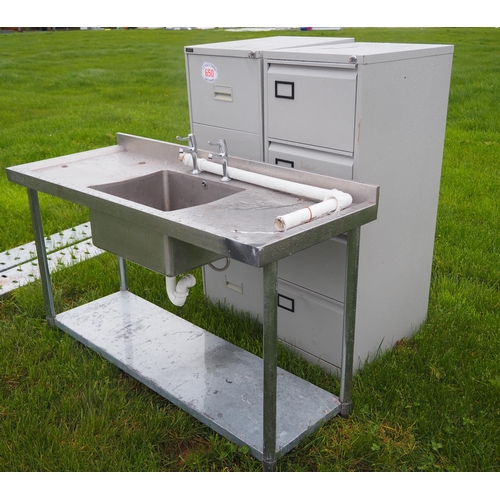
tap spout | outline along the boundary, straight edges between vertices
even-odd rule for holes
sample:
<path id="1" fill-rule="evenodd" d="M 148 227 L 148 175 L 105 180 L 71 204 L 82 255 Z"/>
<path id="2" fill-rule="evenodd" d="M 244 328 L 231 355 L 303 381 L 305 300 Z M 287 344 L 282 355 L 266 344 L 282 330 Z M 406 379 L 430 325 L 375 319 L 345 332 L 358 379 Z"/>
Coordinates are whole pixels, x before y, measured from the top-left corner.
<path id="1" fill-rule="evenodd" d="M 195 135 L 191 133 L 185 138 L 178 136 L 175 139 L 183 141 L 188 141 L 188 152 L 192 155 L 193 161 L 193 169 L 191 173 L 195 175 L 202 173 L 198 166 L 198 157 L 197 144 Z"/>

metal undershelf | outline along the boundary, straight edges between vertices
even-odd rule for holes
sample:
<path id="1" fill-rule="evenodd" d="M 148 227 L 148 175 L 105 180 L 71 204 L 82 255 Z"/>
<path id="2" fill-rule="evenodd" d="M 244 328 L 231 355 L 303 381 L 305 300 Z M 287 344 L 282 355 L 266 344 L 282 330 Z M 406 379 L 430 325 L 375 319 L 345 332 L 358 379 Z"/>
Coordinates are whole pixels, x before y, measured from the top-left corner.
<path id="1" fill-rule="evenodd" d="M 262 359 L 210 333 L 127 291 L 121 291 L 57 315 L 55 322 L 58 327 L 92 349 L 147 386 L 238 445 L 246 445 L 254 457 L 263 460 L 263 364 Z M 278 368 L 277 391 L 277 427 L 276 452 L 279 457 L 288 452 L 306 435 L 312 432 L 324 422 L 340 412 L 341 404 L 337 397 L 288 372 Z"/>

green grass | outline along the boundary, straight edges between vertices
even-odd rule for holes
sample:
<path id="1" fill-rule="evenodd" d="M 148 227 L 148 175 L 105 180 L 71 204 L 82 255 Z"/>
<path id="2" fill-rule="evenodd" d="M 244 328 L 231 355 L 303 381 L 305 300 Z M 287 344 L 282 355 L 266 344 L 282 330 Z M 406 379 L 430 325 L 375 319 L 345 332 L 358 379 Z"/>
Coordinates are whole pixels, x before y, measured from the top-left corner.
<path id="1" fill-rule="evenodd" d="M 402 341 L 356 374 L 354 385 L 354 411 L 351 419 L 334 419 L 280 460 L 278 467 L 284 471 L 500 471 L 500 124 L 499 29 L 346 29 L 334 35 L 353 37 L 360 41 L 446 43 L 455 46 L 428 321 L 412 339 Z M 0 300 L 0 471 L 260 471 L 257 461 L 69 337 L 46 326 L 40 286 L 35 282 Z M 0 213 L 0 251 L 33 240 L 25 190 L 6 181 L 5 167 L 114 144 L 117 131 L 171 141 L 189 128 L 183 45 L 280 34 L 332 36 L 332 32 L 296 33 L 231 33 L 218 31 L 114 31 L 19 33 L 0 35 Z M 68 309 L 118 289 L 117 265 L 113 257 L 107 254 L 52 275 L 57 309 Z M 252 320 L 205 305 L 202 287 L 198 283 L 180 314 L 189 320 L 257 354 L 261 353 L 261 328 Z M 40 196 L 46 233 L 53 232 L 88 220 L 87 210 L 48 196 Z M 129 275 L 131 291 L 167 309 L 173 310 L 165 295 L 162 277 L 130 264 Z M 338 380 L 280 348 L 279 365 L 330 391 L 338 392 Z"/>

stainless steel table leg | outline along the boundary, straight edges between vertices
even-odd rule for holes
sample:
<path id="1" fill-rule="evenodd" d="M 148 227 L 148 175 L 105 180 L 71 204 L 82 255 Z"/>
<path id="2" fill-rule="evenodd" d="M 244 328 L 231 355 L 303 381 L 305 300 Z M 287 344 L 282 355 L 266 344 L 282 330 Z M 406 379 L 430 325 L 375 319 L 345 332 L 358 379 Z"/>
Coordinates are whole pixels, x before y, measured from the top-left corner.
<path id="1" fill-rule="evenodd" d="M 274 262 L 263 267 L 264 275 L 264 291 L 263 346 L 263 367 L 264 371 L 263 388 L 263 466 L 264 471 L 274 471 L 276 468 L 276 410 L 277 388 L 277 275 L 278 263 Z"/>
<path id="2" fill-rule="evenodd" d="M 50 273 L 48 265 L 42 221 L 38 196 L 38 192 L 28 188 L 28 195 L 33 228 L 41 282 L 44 299 L 47 320 L 50 326 L 55 326 L 55 316 L 56 316 L 51 283 L 50 278 Z"/>
<path id="3" fill-rule="evenodd" d="M 126 260 L 122 257 L 118 256 L 118 262 L 120 281 L 120 290 L 123 291 L 127 291 L 128 289 L 128 281 L 126 265 Z"/>
<path id="4" fill-rule="evenodd" d="M 349 231 L 347 237 L 347 263 L 346 280 L 345 303 L 344 326 L 342 355 L 340 398 L 342 406 L 340 414 L 345 417 L 350 415 L 352 408 L 352 396 L 353 374 L 355 322 L 356 318 L 356 307 L 358 276 L 359 254 L 360 228 L 358 227 Z"/>

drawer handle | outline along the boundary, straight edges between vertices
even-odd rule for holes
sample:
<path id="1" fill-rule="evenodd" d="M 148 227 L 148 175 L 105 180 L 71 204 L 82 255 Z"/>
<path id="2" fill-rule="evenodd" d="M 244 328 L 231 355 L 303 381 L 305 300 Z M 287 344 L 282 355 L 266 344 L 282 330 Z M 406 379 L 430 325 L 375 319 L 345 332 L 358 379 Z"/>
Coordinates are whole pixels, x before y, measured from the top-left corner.
<path id="1" fill-rule="evenodd" d="M 233 87 L 221 85 L 215 85 L 213 86 L 214 94 L 214 99 L 217 100 L 228 102 L 233 102 L 232 88 Z"/>
<path id="2" fill-rule="evenodd" d="M 278 98 L 290 99 L 294 100 L 294 82 L 280 81 L 275 81 L 275 97 Z"/>
<path id="3" fill-rule="evenodd" d="M 296 302 L 292 298 L 285 296 L 281 294 L 278 294 L 278 307 L 284 309 L 293 313 L 295 312 L 294 302 Z"/>
<path id="4" fill-rule="evenodd" d="M 275 163 L 276 165 L 285 167 L 294 168 L 294 161 L 282 159 L 280 158 L 275 158 Z"/>
<path id="5" fill-rule="evenodd" d="M 243 284 L 237 285 L 239 284 L 233 283 L 231 282 L 226 279 L 225 284 L 227 288 L 241 294 L 243 294 Z"/>

